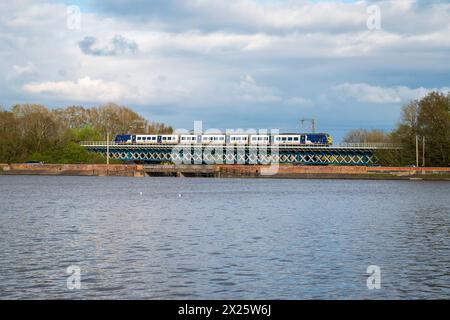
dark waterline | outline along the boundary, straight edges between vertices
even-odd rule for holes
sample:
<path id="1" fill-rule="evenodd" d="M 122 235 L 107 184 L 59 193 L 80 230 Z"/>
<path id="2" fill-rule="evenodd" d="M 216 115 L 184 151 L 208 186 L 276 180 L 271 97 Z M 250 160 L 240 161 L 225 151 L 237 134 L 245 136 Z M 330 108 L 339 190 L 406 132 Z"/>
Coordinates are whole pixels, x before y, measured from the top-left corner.
<path id="1" fill-rule="evenodd" d="M 0 299 L 75 298 L 222 299 L 323 299 L 450 298 L 450 182 L 395 181 L 205 179 L 86 177 L 0 176 Z M 378 265 L 381 269 L 381 290 L 368 290 L 366 284 L 368 265 Z M 72 265 L 81 267 L 81 290 L 68 290 L 66 268 Z"/>

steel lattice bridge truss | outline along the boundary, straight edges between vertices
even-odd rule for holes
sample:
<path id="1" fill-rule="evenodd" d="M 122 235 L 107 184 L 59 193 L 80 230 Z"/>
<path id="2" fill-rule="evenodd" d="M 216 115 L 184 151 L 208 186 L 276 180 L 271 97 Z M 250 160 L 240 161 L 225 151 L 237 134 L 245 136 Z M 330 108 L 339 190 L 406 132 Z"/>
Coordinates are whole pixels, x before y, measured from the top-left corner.
<path id="1" fill-rule="evenodd" d="M 277 163 L 282 164 L 333 165 L 376 165 L 377 161 L 375 153 L 379 149 L 392 150 L 399 149 L 397 145 L 389 144 L 342 144 L 330 146 L 258 146 L 182 145 L 160 145 L 138 144 L 119 144 L 112 142 L 108 143 L 103 141 L 87 141 L 80 144 L 88 150 L 106 156 L 109 149 L 109 158 L 138 163 L 165 163 L 169 162 L 177 164 L 270 164 Z"/>

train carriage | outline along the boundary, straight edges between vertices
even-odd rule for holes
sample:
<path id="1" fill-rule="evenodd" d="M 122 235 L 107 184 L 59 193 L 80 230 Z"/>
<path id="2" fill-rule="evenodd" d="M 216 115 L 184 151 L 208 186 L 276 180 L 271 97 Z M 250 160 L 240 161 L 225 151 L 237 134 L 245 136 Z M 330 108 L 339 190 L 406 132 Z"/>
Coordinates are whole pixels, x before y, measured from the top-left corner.
<path id="1" fill-rule="evenodd" d="M 267 145 L 271 143 L 271 139 L 270 135 L 251 135 L 250 137 L 249 144 L 252 145 Z"/>
<path id="2" fill-rule="evenodd" d="M 214 134 L 210 134 L 208 135 L 202 135 L 202 144 L 223 145 L 226 141 L 226 135 Z"/>
<path id="3" fill-rule="evenodd" d="M 280 135 L 275 135 L 274 134 L 272 143 L 276 145 L 300 145 L 300 142 L 301 136 L 297 134 L 278 134 Z"/>
<path id="4" fill-rule="evenodd" d="M 201 135 L 187 134 L 183 135 L 180 135 L 179 140 L 181 144 L 201 144 Z"/>
<path id="5" fill-rule="evenodd" d="M 333 139 L 329 134 L 325 133 L 282 133 L 284 134 L 268 135 L 228 134 L 230 135 L 220 134 L 205 134 L 201 135 L 189 134 L 184 134 L 180 135 L 176 134 L 139 134 L 135 135 L 129 134 L 122 134 L 115 137 L 115 143 L 120 144 L 165 144 L 169 145 L 184 144 L 193 145 L 191 144 L 206 145 L 270 145 L 293 146 L 328 146 L 332 145 Z"/>
<path id="6" fill-rule="evenodd" d="M 226 136 L 226 142 L 227 144 L 236 145 L 247 145 L 249 136 L 244 134 L 231 134 Z"/>

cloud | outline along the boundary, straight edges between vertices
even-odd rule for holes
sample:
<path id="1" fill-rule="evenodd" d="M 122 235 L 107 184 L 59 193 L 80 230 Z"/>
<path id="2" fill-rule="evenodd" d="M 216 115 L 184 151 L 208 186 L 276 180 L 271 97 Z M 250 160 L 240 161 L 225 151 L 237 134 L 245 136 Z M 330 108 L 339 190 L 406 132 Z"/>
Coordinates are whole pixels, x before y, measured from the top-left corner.
<path id="1" fill-rule="evenodd" d="M 314 105 L 314 101 L 313 101 L 310 99 L 305 98 L 301 97 L 291 97 L 286 100 L 286 104 L 293 107 L 311 107 Z"/>
<path id="2" fill-rule="evenodd" d="M 263 86 L 258 85 L 255 80 L 251 75 L 245 75 L 241 77 L 237 91 L 237 98 L 245 101 L 254 102 L 264 103 L 269 102 L 275 102 L 283 100 L 278 94 L 277 90 L 269 87 Z"/>
<path id="3" fill-rule="evenodd" d="M 101 12 L 129 19 L 146 20 L 150 19 L 163 22 L 167 30 L 178 30 L 193 29 L 209 31 L 260 32 L 280 32 L 296 30 L 310 31 L 315 30 L 332 30 L 333 33 L 339 30 L 346 30 L 360 28 L 366 24 L 366 3 L 359 1 L 354 3 L 330 2 L 314 2 L 301 0 L 287 1 L 227 0 L 159 0 L 149 1 L 135 0 L 129 1 L 115 0 L 107 1 L 94 0 L 93 4 Z"/>
<path id="4" fill-rule="evenodd" d="M 53 97 L 59 100 L 89 101 L 97 101 L 101 102 L 116 101 L 120 101 L 129 97 L 130 96 L 130 92 L 128 88 L 117 82 L 105 81 L 88 77 L 84 77 L 74 81 L 51 81 L 36 83 L 32 83 L 24 85 L 23 88 L 26 92 L 36 95 L 41 95 Z"/>
<path id="5" fill-rule="evenodd" d="M 416 88 L 411 88 L 404 86 L 384 87 L 374 86 L 364 83 L 345 83 L 335 87 L 335 89 L 346 97 L 361 102 L 381 104 L 404 103 L 415 99 L 419 99 L 425 96 L 429 93 L 433 91 L 447 92 L 450 91 L 450 87 L 434 88 L 426 88 L 422 87 Z"/>
<path id="6" fill-rule="evenodd" d="M 161 22 L 166 30 L 179 31 L 189 29 L 210 31 L 254 32 L 279 33 L 296 31 L 307 32 L 325 32 L 334 34 L 365 29 L 368 16 L 366 10 L 369 5 L 375 4 L 380 6 L 384 28 L 390 31 L 411 31 L 411 20 L 423 32 L 439 29 L 447 25 L 445 20 L 448 16 L 449 4 L 445 1 L 386 0 L 346 1 L 270 0 L 263 1 L 253 0 L 155 0 L 151 1 L 135 0 L 126 1 L 120 0 L 93 0 L 92 4 L 99 12 L 129 20 L 147 21 L 149 20 Z"/>
<path id="7" fill-rule="evenodd" d="M 29 61 L 25 64 L 27 65 L 13 65 L 12 68 L 11 76 L 16 77 L 20 77 L 26 75 L 34 74 L 37 70 L 36 66 L 31 62 Z"/>
<path id="8" fill-rule="evenodd" d="M 134 41 L 126 39 L 126 38 L 120 35 L 115 35 L 108 45 L 101 46 L 100 47 L 98 41 L 95 37 L 89 36 L 84 37 L 84 39 L 78 42 L 79 47 L 82 51 L 84 53 L 88 55 L 101 56 L 112 56 L 129 53 L 135 53 L 138 49 L 138 45 Z"/>
<path id="9" fill-rule="evenodd" d="M 22 101 L 34 101 L 52 106 L 82 102 L 91 105 L 105 100 L 128 104 L 146 116 L 178 126 L 184 126 L 196 117 L 220 126 L 231 126 L 240 121 L 239 126 L 272 125 L 289 129 L 297 116 L 316 117 L 325 130 L 327 122 L 350 130 L 352 125 L 361 126 L 369 119 L 373 124 L 394 125 L 401 105 L 412 98 L 420 97 L 433 88 L 445 88 L 448 84 L 450 69 L 450 3 L 441 1 L 387 1 L 237 0 L 147 0 L 75 1 L 81 5 L 81 30 L 67 29 L 67 0 L 19 0 L 0 4 L 0 68 L 5 76 L 0 78 L 0 104 L 7 106 Z M 374 32 L 366 28 L 367 6 L 374 3 L 381 6 L 382 29 Z"/>

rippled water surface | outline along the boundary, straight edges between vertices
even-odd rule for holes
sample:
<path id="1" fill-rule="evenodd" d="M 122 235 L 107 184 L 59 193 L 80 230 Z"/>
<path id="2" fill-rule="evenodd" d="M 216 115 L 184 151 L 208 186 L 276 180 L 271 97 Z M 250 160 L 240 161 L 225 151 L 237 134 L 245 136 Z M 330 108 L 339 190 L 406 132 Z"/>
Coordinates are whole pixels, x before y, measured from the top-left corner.
<path id="1" fill-rule="evenodd" d="M 60 298 L 237 299 L 388 298 L 450 298 L 450 182 L 395 181 L 293 180 L 268 180 L 90 177 L 0 176 L 0 298 Z M 67 290 L 67 267 L 73 265 L 81 267 L 81 290 Z M 368 265 L 378 265 L 381 269 L 381 290 L 367 290 Z"/>

